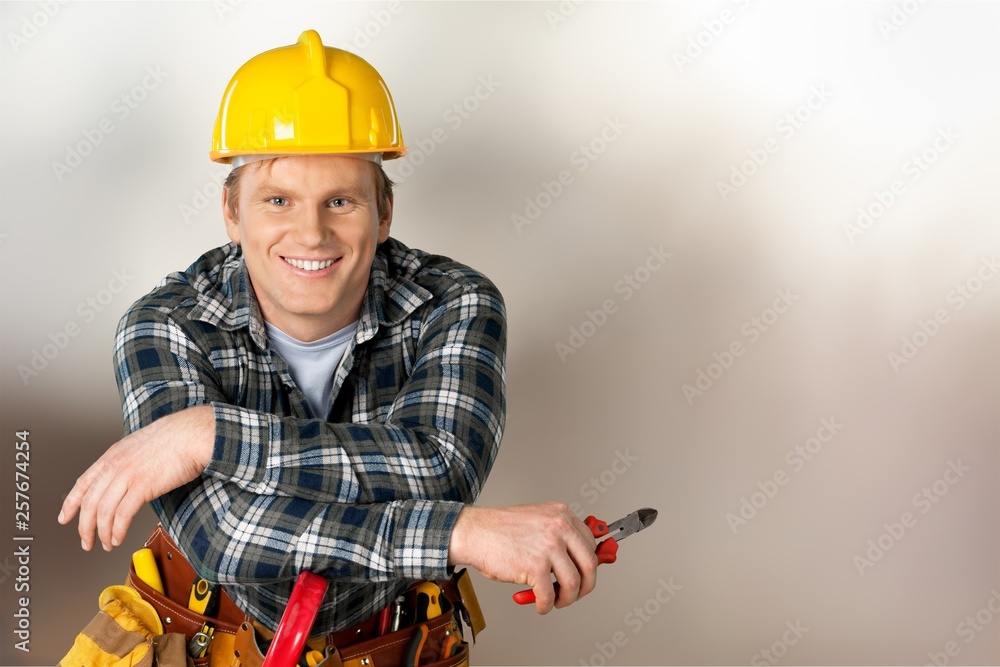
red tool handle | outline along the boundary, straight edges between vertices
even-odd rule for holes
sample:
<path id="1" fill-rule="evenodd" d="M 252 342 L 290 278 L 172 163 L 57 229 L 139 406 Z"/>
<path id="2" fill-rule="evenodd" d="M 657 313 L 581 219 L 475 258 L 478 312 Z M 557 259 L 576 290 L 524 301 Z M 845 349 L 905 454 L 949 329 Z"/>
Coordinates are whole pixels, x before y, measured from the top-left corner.
<path id="1" fill-rule="evenodd" d="M 597 544 L 596 553 L 598 560 L 598 564 L 614 563 L 617 558 L 618 544 L 615 539 L 610 537 Z M 607 523 L 589 515 L 584 522 L 596 539 L 609 533 Z M 516 603 L 522 605 L 534 603 L 536 599 L 533 589 L 526 589 L 513 594 L 513 598 Z M 558 596 L 559 584 L 555 582 L 554 587 Z"/>
<path id="2" fill-rule="evenodd" d="M 290 598 L 261 667 L 294 667 L 297 663 L 326 593 L 329 583 L 326 578 L 304 570 L 298 577 Z"/>

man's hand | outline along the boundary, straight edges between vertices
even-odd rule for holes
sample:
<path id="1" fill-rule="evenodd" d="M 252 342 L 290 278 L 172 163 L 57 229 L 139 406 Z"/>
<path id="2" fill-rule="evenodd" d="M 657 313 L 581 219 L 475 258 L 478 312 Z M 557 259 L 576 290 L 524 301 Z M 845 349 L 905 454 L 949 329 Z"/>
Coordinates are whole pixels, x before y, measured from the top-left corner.
<path id="1" fill-rule="evenodd" d="M 591 531 L 562 503 L 548 503 L 503 508 L 482 508 L 467 506 L 462 509 L 453 529 L 449 550 L 449 564 L 466 564 L 476 569 L 491 580 L 530 586 L 535 591 L 537 612 L 544 615 L 553 609 L 565 607 L 592 591 L 596 584 L 596 542 Z M 550 576 L 554 573 L 559 586 L 558 598 Z"/>
<path id="2" fill-rule="evenodd" d="M 214 444 L 214 414 L 212 406 L 196 406 L 161 418 L 127 436 L 113 445 L 79 478 L 64 502 L 58 520 L 62 524 L 69 523 L 79 509 L 79 532 L 84 550 L 91 550 L 95 528 L 105 551 L 121 544 L 134 516 L 144 504 L 199 477 L 211 460 Z"/>

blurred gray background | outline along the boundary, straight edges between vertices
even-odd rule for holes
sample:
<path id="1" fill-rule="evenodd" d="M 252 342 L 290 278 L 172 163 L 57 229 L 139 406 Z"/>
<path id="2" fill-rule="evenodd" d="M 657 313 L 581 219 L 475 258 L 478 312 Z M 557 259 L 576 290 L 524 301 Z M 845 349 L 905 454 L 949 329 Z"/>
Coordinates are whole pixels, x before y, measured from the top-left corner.
<path id="1" fill-rule="evenodd" d="M 1000 150 L 1000 6 L 985 2 L 423 3 L 283 3 L 222 1 L 169 3 L 13 2 L 0 4 L 0 273 L 3 460 L 0 567 L 0 664 L 54 665 L 93 616 L 101 589 L 124 580 L 130 553 L 140 546 L 156 519 L 145 509 L 121 549 L 84 553 L 74 528 L 57 526 L 57 509 L 75 479 L 122 431 L 111 362 L 113 329 L 122 312 L 163 277 L 225 241 L 218 184 L 227 171 L 206 157 L 221 94 L 236 68 L 258 52 L 294 42 L 307 27 L 368 59 L 383 74 L 395 99 L 411 156 L 386 166 L 398 182 L 393 235 L 410 245 L 453 257 L 489 274 L 504 292 L 509 312 L 508 429 L 481 505 L 560 500 L 610 521 L 644 505 L 660 510 L 656 525 L 622 544 L 618 563 L 600 568 L 598 589 L 578 604 L 543 617 L 509 600 L 517 587 L 476 579 L 489 624 L 472 656 L 477 664 L 1000 664 L 1000 280 L 997 275 Z M 31 653 L 14 649 L 15 534 L 31 534 Z M 30 430 L 30 530 L 13 528 L 14 431 Z"/>

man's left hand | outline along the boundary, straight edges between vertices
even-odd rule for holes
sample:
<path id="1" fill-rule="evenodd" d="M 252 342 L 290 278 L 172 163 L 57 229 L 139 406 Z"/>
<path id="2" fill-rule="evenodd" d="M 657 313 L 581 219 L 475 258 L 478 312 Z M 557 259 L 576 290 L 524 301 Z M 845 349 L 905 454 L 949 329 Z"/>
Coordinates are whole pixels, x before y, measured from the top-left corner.
<path id="1" fill-rule="evenodd" d="M 79 478 L 63 504 L 58 520 L 62 524 L 68 524 L 79 510 L 79 531 L 84 551 L 93 547 L 95 527 L 104 549 L 108 551 L 122 543 L 133 518 L 144 504 L 199 477 L 211 461 L 213 451 L 215 422 L 213 407 L 205 405 L 193 407 L 163 417 L 136 431 L 114 444 Z"/>

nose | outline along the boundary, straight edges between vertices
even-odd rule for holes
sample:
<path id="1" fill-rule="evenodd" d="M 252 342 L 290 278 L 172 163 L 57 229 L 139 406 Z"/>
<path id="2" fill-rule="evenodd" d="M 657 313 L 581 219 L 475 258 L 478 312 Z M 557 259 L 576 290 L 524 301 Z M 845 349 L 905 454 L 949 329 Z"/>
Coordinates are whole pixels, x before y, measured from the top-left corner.
<path id="1" fill-rule="evenodd" d="M 323 212 L 319 207 L 307 207 L 302 212 L 295 226 L 295 235 L 296 241 L 305 247 L 317 247 L 323 245 L 328 238 L 330 231 L 324 223 Z"/>

